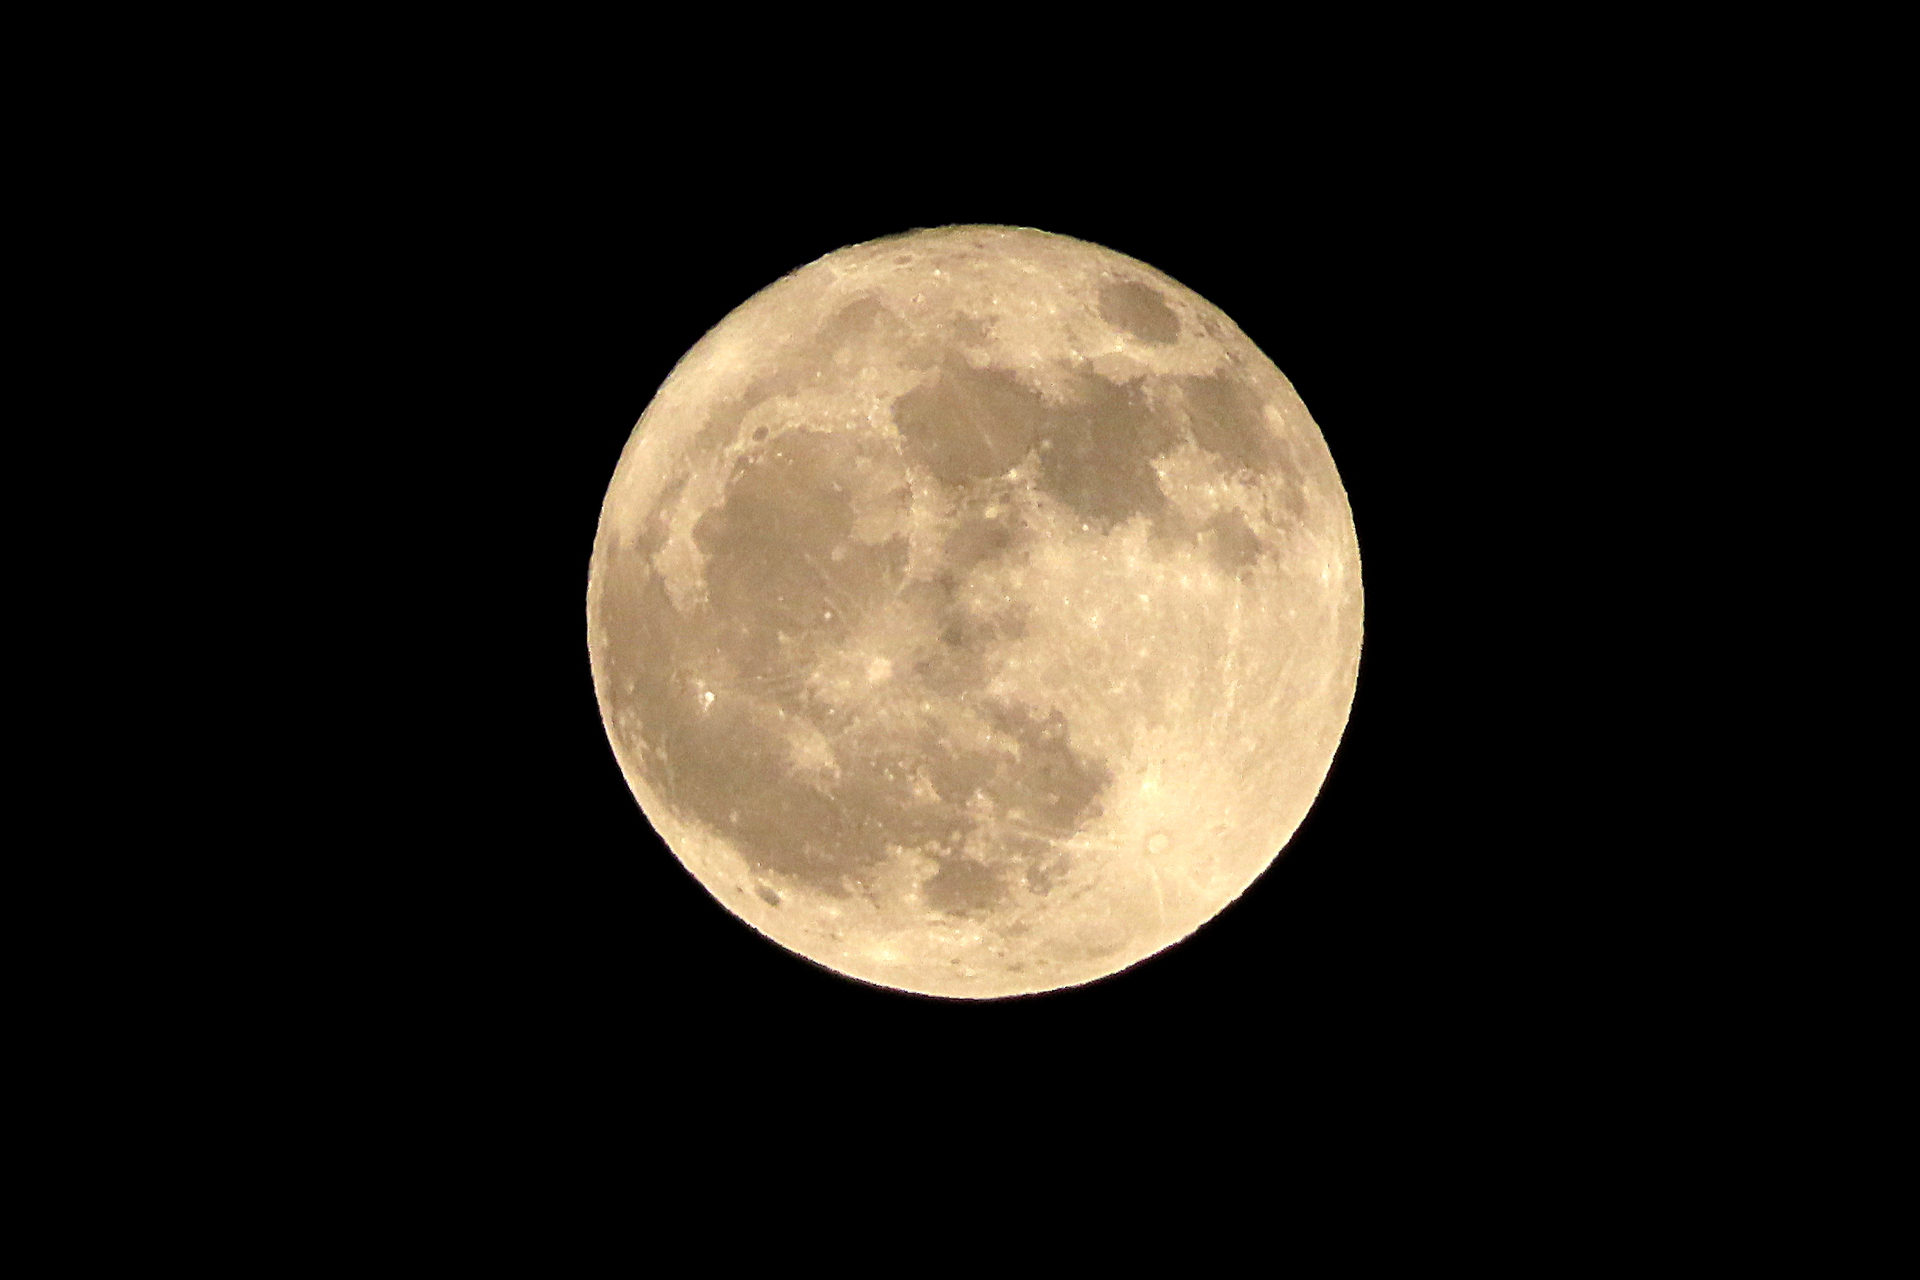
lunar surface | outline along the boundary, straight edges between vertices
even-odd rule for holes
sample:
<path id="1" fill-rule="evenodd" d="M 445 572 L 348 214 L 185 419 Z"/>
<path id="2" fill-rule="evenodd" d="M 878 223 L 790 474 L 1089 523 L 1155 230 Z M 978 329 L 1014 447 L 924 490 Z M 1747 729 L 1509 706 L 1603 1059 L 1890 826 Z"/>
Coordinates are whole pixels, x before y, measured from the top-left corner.
<path id="1" fill-rule="evenodd" d="M 1280 853 L 1321 787 L 1349 713 L 1363 634 L 1358 550 L 1346 496 L 1320 432 L 1286 378 L 1220 310 L 1154 268 L 1097 245 L 1029 229 L 962 225 L 843 248 L 787 276 L 740 306 L 682 358 L 643 415 L 621 457 L 603 505 L 588 589 L 589 653 L 604 725 L 639 806 L 687 869 L 733 914 L 791 951 L 858 980 L 941 997 L 993 999 L 1106 977 L 1182 939 L 1236 898 Z"/>

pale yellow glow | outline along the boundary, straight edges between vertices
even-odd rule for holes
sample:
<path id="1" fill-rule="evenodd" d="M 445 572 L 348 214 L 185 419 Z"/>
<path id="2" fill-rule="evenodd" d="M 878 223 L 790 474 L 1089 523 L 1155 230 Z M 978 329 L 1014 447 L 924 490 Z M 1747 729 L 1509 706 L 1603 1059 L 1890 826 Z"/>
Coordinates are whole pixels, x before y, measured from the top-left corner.
<path id="1" fill-rule="evenodd" d="M 793 273 L 740 306 L 683 358 L 641 418 L 608 489 L 589 580 L 589 652 L 608 735 L 642 809 L 684 864 L 735 915 L 791 950 L 861 980 L 944 997 L 992 998 L 1074 985 L 1113 973 L 1185 937 L 1248 887 L 1292 835 L 1320 788 L 1348 716 L 1361 642 L 1361 571 L 1346 496 L 1322 436 L 1286 379 L 1217 308 L 1147 265 L 1095 245 L 1018 227 L 948 227 L 846 248 Z"/>

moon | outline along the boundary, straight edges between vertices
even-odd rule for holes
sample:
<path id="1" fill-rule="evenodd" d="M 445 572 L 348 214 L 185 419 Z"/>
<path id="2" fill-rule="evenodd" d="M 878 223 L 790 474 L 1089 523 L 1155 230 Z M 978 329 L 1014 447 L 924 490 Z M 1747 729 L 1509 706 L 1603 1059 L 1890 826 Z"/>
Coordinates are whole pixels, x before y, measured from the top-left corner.
<path id="1" fill-rule="evenodd" d="M 1350 711 L 1363 635 L 1360 559 L 1347 496 L 1321 433 L 1285 376 L 1219 309 L 1156 269 L 1099 245 L 1024 227 L 953 225 L 842 248 L 786 276 L 735 309 L 681 359 L 640 418 L 608 486 L 589 567 L 588 650 L 604 729 L 642 811 L 690 873 L 733 914 L 788 950 L 850 978 L 922 995 L 990 1000 L 1082 984 L 1113 974 L 1184 939 L 1247 889 L 1291 838 L 1323 784 Z"/>

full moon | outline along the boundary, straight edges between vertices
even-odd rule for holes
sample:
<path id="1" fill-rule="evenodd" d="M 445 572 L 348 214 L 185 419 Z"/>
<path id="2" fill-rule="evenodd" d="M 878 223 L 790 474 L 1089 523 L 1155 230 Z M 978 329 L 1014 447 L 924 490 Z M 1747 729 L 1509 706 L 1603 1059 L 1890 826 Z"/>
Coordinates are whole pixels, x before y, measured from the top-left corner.
<path id="1" fill-rule="evenodd" d="M 740 920 L 802 957 L 864 982 L 945 998 L 999 998 L 1089 983 L 1181 941 L 1236 898 L 1276 859 L 1320 791 L 1350 711 L 1362 640 L 1358 546 L 1344 489 L 1321 433 L 1287 379 L 1223 312 L 1155 268 L 1098 245 L 1026 228 L 955 225 L 842 248 L 788 275 L 738 307 L 683 356 L 645 411 L 618 461 L 601 513 L 587 589 L 589 655 L 604 727 L 639 806 L 689 872 Z"/>

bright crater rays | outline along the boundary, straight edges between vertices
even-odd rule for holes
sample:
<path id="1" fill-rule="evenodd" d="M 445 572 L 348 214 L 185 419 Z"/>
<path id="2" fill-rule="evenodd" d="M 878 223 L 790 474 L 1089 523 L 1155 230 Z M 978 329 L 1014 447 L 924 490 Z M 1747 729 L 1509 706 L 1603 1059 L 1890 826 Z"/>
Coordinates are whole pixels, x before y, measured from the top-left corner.
<path id="1" fill-rule="evenodd" d="M 588 589 L 589 647 L 604 723 L 644 813 L 684 864 L 728 909 L 788 949 L 855 978 L 928 995 L 987 998 L 1048 990 L 1106 976 L 1185 937 L 1246 889 L 1293 834 L 1322 784 L 1349 712 L 1361 641 L 1360 563 L 1345 494 L 1320 432 L 1286 379 L 1217 308 L 1148 266 L 1093 244 L 1022 228 L 951 226 L 842 249 L 778 281 L 733 312 L 682 359 L 646 411 L 621 458 L 604 504 Z"/>

